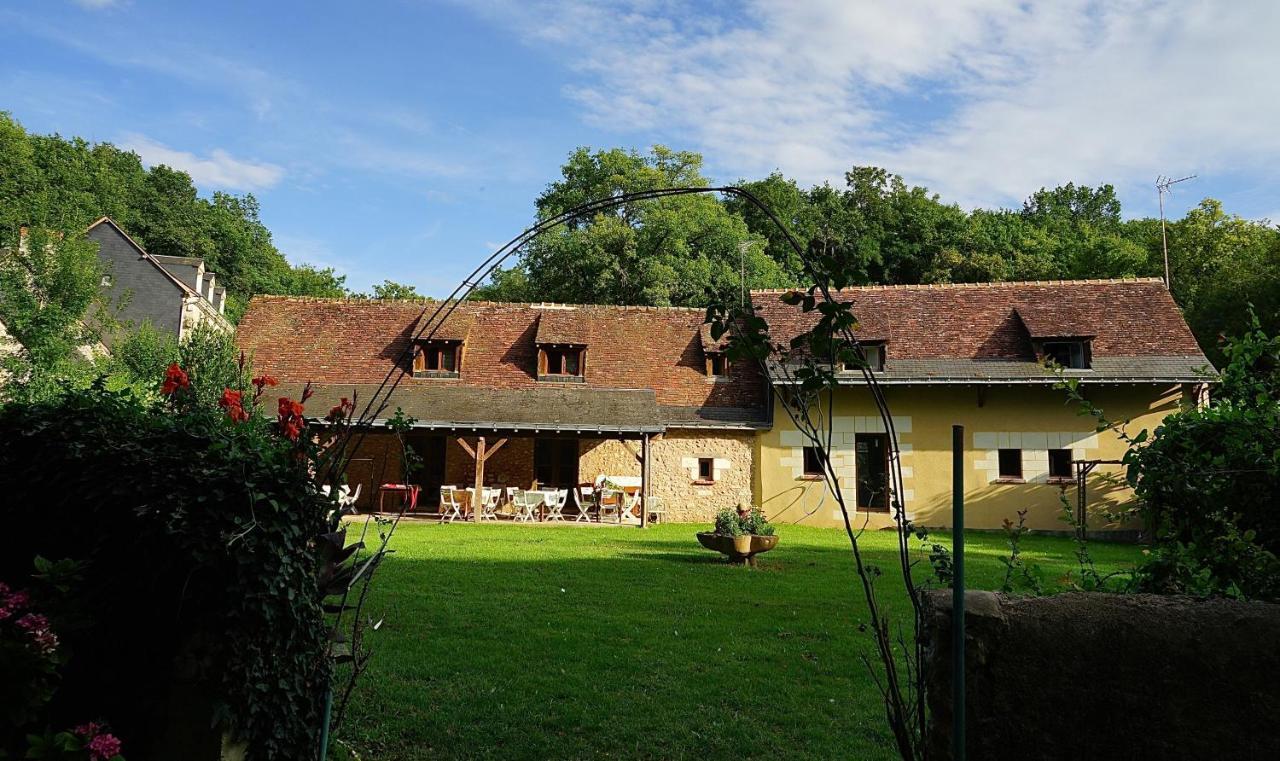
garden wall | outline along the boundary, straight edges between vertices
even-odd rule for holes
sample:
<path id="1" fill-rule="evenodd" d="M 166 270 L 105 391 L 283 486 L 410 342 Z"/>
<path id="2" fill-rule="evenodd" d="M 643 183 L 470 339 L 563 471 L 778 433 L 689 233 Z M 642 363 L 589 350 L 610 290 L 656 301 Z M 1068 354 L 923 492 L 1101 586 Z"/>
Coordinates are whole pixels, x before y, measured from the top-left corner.
<path id="1" fill-rule="evenodd" d="M 972 759 L 1092 759 L 1280 759 L 1280 604 L 1143 595 L 1066 594 L 1036 598 L 1009 597 L 988 592 L 969 592 L 966 597 L 966 669 L 968 757 Z M 932 724 L 929 739 L 932 759 L 950 759 L 951 591 L 926 592 L 924 621 L 925 667 Z"/>

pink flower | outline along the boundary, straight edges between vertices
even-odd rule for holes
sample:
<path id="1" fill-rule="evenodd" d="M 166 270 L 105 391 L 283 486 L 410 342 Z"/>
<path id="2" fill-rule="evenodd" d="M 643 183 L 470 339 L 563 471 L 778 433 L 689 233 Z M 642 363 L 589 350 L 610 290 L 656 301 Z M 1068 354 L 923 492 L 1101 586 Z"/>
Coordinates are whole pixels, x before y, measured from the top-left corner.
<path id="1" fill-rule="evenodd" d="M 15 610 L 25 607 L 29 602 L 29 594 L 23 590 L 19 590 L 8 595 L 5 603 L 11 608 Z"/>
<path id="2" fill-rule="evenodd" d="M 104 732 L 94 737 L 88 742 L 87 747 L 90 753 L 90 761 L 108 761 L 121 753 L 122 747 L 121 741 L 113 735 Z"/>
<path id="3" fill-rule="evenodd" d="M 103 726 L 95 722 L 88 722 L 73 729 L 74 733 L 88 739 L 97 735 L 102 730 Z"/>
<path id="4" fill-rule="evenodd" d="M 43 655 L 53 655 L 58 645 L 58 639 L 49 627 L 47 618 L 39 614 L 27 614 L 14 621 L 17 627 L 26 631 L 37 648 Z"/>

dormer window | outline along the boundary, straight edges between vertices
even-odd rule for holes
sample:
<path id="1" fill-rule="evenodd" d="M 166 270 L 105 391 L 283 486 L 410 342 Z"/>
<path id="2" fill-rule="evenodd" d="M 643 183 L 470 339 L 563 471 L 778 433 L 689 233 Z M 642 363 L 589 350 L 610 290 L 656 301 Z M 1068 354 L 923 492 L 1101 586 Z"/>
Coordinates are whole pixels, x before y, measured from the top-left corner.
<path id="1" fill-rule="evenodd" d="M 415 352 L 413 364 L 413 373 L 415 377 L 438 378 L 459 378 L 461 343 L 451 341 L 425 341 L 420 343 Z"/>
<path id="2" fill-rule="evenodd" d="M 708 352 L 706 355 L 706 373 L 708 377 L 715 378 L 729 377 L 729 363 L 727 357 L 721 352 Z"/>
<path id="3" fill-rule="evenodd" d="M 1089 342 L 1081 340 L 1074 340 L 1070 341 L 1047 341 L 1042 344 L 1041 353 L 1045 361 L 1051 361 L 1055 364 L 1067 369 L 1089 369 L 1091 358 Z"/>
<path id="4" fill-rule="evenodd" d="M 884 371 L 885 353 L 885 344 L 881 342 L 867 342 L 863 341 L 860 345 L 867 364 L 867 368 L 873 372 L 880 372 Z M 855 371 L 861 369 L 856 365 L 851 366 L 841 361 L 839 368 L 842 371 Z"/>
<path id="5" fill-rule="evenodd" d="M 539 380 L 577 382 L 584 381 L 585 347 L 577 346 L 564 346 L 544 346 L 539 349 L 539 365 L 538 372 Z"/>

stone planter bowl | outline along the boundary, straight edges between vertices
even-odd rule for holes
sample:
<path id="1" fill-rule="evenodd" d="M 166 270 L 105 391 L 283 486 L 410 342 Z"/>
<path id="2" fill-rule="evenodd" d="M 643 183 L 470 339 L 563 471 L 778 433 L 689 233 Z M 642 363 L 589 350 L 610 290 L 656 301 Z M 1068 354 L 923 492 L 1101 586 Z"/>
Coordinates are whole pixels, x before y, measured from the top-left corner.
<path id="1" fill-rule="evenodd" d="M 718 535 L 712 532 L 700 532 L 696 534 L 700 543 L 708 549 L 719 552 L 729 557 L 732 562 L 754 567 L 756 565 L 755 556 L 760 553 L 766 552 L 774 548 L 778 542 L 778 536 L 743 535 L 734 537 Z"/>

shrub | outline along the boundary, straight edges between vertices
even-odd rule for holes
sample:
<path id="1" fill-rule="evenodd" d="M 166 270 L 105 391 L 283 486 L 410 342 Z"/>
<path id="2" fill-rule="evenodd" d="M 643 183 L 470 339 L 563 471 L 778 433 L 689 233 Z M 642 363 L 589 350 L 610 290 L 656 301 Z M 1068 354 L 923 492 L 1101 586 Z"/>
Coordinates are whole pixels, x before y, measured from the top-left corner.
<path id="1" fill-rule="evenodd" d="M 247 741 L 256 758 L 301 758 L 313 756 L 329 671 L 324 620 L 318 588 L 315 538 L 326 530 L 325 516 L 333 505 L 316 492 L 296 444 L 271 432 L 272 423 L 233 423 L 229 409 L 191 404 L 177 413 L 141 403 L 130 390 L 110 391 L 101 383 L 46 403 L 0 409 L 0 471 L 8 474 L 0 514 L 18 540 L 0 559 L 0 578 L 14 579 L 30 572 L 35 555 L 83 561 L 85 582 L 74 589 L 75 607 L 92 625 L 66 635 L 67 652 L 74 653 L 50 709 L 55 726 L 68 726 L 100 709 L 103 695 L 112 699 L 112 723 L 130 746 L 165 723 L 174 681 L 191 681 L 214 702 L 206 727 L 215 721 Z"/>
<path id="2" fill-rule="evenodd" d="M 736 510 L 725 507 L 716 514 L 714 533 L 723 536 L 740 536 L 746 534 L 764 536 L 769 536 L 775 534 L 775 527 L 767 521 L 762 511 L 757 508 Z"/>

